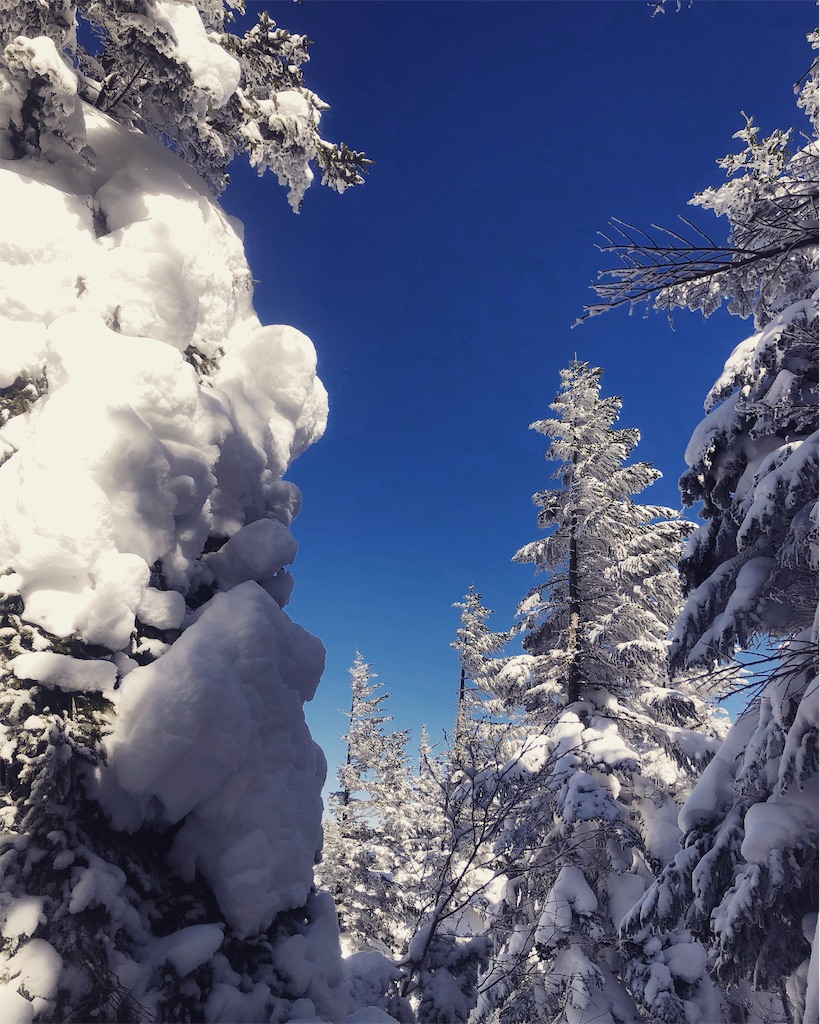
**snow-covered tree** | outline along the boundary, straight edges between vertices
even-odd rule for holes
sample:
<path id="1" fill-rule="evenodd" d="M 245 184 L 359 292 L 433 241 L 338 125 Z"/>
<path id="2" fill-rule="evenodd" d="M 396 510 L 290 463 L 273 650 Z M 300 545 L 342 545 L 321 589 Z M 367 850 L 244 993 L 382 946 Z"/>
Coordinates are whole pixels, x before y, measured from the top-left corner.
<path id="1" fill-rule="evenodd" d="M 550 533 L 518 551 L 515 561 L 533 564 L 544 577 L 520 604 L 519 621 L 525 655 L 510 659 L 517 671 L 497 674 L 502 684 L 518 680 L 517 697 L 525 709 L 530 732 L 517 770 L 523 784 L 542 776 L 495 845 L 508 882 L 491 924 L 497 951 L 482 984 L 478 1018 L 510 1022 L 540 1019 L 558 1022 L 719 1019 L 721 1002 L 705 975 L 706 953 L 673 923 L 662 937 L 650 943 L 619 944 L 618 927 L 624 914 L 655 878 L 654 871 L 677 845 L 677 808 L 726 731 L 691 679 L 673 689 L 666 671 L 668 632 L 682 601 L 675 564 L 689 527 L 668 507 L 636 504 L 633 497 L 660 476 L 648 463 L 625 463 L 640 438 L 636 430 L 615 429 L 621 400 L 600 397 L 601 370 L 576 361 L 562 375 L 562 389 L 552 406 L 554 417 L 532 425 L 552 441 L 546 457 L 557 464 L 558 486 L 535 494 L 540 526 Z"/>
<path id="2" fill-rule="evenodd" d="M 762 139 L 750 122 L 740 134 L 746 149 L 721 161 L 730 181 L 697 195 L 695 203 L 729 220 L 731 246 L 748 252 L 731 270 L 700 281 L 667 287 L 663 301 L 710 312 L 722 297 L 740 316 L 754 315 L 755 332 L 735 349 L 706 401 L 706 416 L 693 435 L 685 457 L 689 466 L 680 483 L 686 503 L 702 502 L 703 524 L 690 540 L 681 567 L 689 597 L 674 635 L 673 660 L 678 667 L 732 660 L 736 649 L 771 645 L 770 665 L 755 699 L 739 719 L 683 810 L 684 847 L 630 917 L 629 932 L 640 935 L 651 923 L 662 926 L 685 907 L 687 925 L 709 948 L 716 977 L 742 994 L 744 984 L 780 996 L 789 1021 L 817 1021 L 817 775 L 818 765 L 817 594 L 818 542 L 817 67 L 802 81 L 798 103 L 812 117 L 814 136 L 792 153 L 788 131 Z"/>
<path id="3" fill-rule="evenodd" d="M 410 771 L 406 756 L 407 732 L 388 729 L 394 718 L 384 709 L 389 696 L 364 658 L 358 652 L 350 670 L 351 700 L 348 730 L 343 738 L 347 746 L 345 762 L 338 769 L 339 790 L 330 797 L 331 817 L 326 821 L 323 860 L 317 873 L 318 883 L 334 895 L 341 928 L 353 949 L 377 948 L 395 954 L 407 939 L 405 891 L 395 876 L 407 844 L 407 807 L 411 800 Z"/>
<path id="4" fill-rule="evenodd" d="M 632 499 L 661 475 L 646 461 L 624 465 L 641 436 L 636 429 L 614 429 L 622 401 L 600 396 L 601 369 L 575 361 L 562 374 L 562 388 L 552 407 L 555 417 L 531 425 L 551 440 L 546 458 L 559 464 L 553 475 L 561 486 L 538 492 L 532 500 L 539 507 L 538 524 L 550 533 L 518 550 L 513 561 L 532 564 L 543 577 L 519 606 L 517 631 L 524 634 L 523 648 L 533 658 L 531 680 L 521 698 L 531 716 L 551 713 L 557 706 L 575 704 L 591 688 L 619 696 L 634 692 L 636 680 L 664 675 L 669 625 L 679 608 L 680 586 L 675 564 L 683 540 L 691 528 L 672 508 L 638 504 Z"/>
<path id="5" fill-rule="evenodd" d="M 262 77 L 249 93 L 250 70 L 203 26 L 204 5 L 173 3 L 24 3 L 0 5 L 3 52 L 0 88 L 4 268 L 2 278 L 0 530 L 0 754 L 2 765 L 0 864 L 0 1015 L 6 1021 L 286 1020 L 300 1013 L 335 1022 L 359 1006 L 342 963 L 333 900 L 315 890 L 312 870 L 320 848 L 324 758 L 310 737 L 301 706 L 314 695 L 324 664 L 323 646 L 286 615 L 297 543 L 290 529 L 302 498 L 284 476 L 290 463 L 325 430 L 327 403 L 311 341 L 290 326 L 263 327 L 252 308 L 251 276 L 236 229 L 196 172 L 141 130 L 163 131 L 159 113 L 180 127 L 172 145 L 218 185 L 219 118 L 244 95 L 263 105 Z M 281 131 L 282 157 L 269 156 L 296 194 L 308 178 L 306 149 L 299 172 L 291 137 L 313 120 L 310 99 L 295 89 L 305 106 Z M 99 27 L 101 50 L 84 56 L 74 37 L 78 14 Z M 224 123 L 225 159 L 240 125 L 239 113 Z"/>
<path id="6" fill-rule="evenodd" d="M 504 666 L 504 661 L 497 656 L 504 650 L 509 640 L 509 633 L 491 631 L 485 622 L 493 612 L 482 604 L 482 595 L 471 585 L 461 602 L 456 602 L 454 606 L 460 609 L 460 623 L 455 640 L 451 645 L 459 654 L 460 676 L 456 720 L 453 743 L 457 755 L 462 756 L 464 745 L 470 745 L 472 762 L 478 763 L 479 755 L 475 747 L 482 734 L 491 728 L 490 718 L 504 713 L 503 705 L 494 697 L 493 676 Z"/>
<path id="7" fill-rule="evenodd" d="M 322 182 L 339 191 L 361 182 L 366 160 L 363 155 L 321 139 L 318 124 L 326 104 L 304 86 L 301 67 L 308 59 L 308 39 L 278 28 L 264 11 L 243 37 L 227 31 L 235 9 L 244 11 L 242 0 L 201 0 L 197 3 L 169 0 L 65 0 L 55 3 L 30 1 L 0 4 L 0 46 L 4 47 L 3 158 L 58 153 L 65 144 L 91 162 L 95 157 L 83 130 L 80 99 L 124 124 L 150 133 L 172 147 L 218 194 L 227 182 L 226 168 L 237 153 L 244 153 L 261 174 L 269 168 L 289 190 L 289 201 L 296 211 L 313 177 L 312 163 L 322 168 Z"/>

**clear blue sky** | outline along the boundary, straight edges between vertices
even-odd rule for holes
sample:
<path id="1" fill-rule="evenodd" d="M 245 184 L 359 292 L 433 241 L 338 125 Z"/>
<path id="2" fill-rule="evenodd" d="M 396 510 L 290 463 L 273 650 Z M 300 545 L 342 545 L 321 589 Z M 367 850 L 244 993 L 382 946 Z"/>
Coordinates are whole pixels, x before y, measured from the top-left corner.
<path id="1" fill-rule="evenodd" d="M 640 224 L 673 224 L 695 191 L 724 180 L 714 161 L 740 145 L 731 139 L 749 112 L 764 129 L 808 126 L 795 106 L 792 85 L 812 63 L 805 37 L 817 19 L 813 0 L 697 0 L 690 9 L 651 18 L 644 2 L 451 2 L 308 0 L 264 5 L 278 23 L 315 41 L 305 83 L 333 106 L 323 120 L 324 137 L 363 150 L 376 162 L 365 185 L 339 196 L 314 184 L 298 217 L 289 211 L 282 188 L 237 163 L 222 204 L 244 221 L 259 314 L 265 323 L 291 323 L 313 338 L 332 409 L 326 437 L 295 463 L 288 475 L 304 492 L 304 508 L 294 527 L 300 546 L 290 615 L 325 641 L 328 669 L 307 718 L 333 772 L 341 756 L 350 665 L 358 646 L 393 694 L 390 704 L 398 728 L 428 725 L 435 740 L 451 725 L 458 680 L 457 656 L 450 648 L 459 617 L 452 605 L 473 582 L 496 613 L 490 625 L 505 629 L 532 581 L 532 569 L 509 561 L 517 548 L 538 536 L 531 494 L 549 484 L 544 439 L 527 426 L 545 415 L 559 385 L 559 371 L 575 356 L 605 368 L 604 393 L 623 396 L 622 426 L 638 426 L 644 438 L 636 453 L 665 474 L 644 499 L 679 506 L 677 486 L 685 446 L 702 413 L 702 400 L 733 346 L 749 334 L 749 325 L 727 315 L 676 314 L 674 333 L 663 315 L 613 312 L 570 331 L 605 260 L 593 245 L 612 215 Z"/>

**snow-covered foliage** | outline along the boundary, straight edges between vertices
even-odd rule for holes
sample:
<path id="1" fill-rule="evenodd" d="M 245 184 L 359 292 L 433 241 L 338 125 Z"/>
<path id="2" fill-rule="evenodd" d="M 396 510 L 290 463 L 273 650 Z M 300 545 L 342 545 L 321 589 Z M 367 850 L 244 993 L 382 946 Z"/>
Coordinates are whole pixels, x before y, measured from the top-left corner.
<path id="1" fill-rule="evenodd" d="M 406 756 L 407 732 L 387 731 L 393 717 L 384 710 L 389 695 L 358 651 L 351 669 L 351 701 L 348 730 L 343 738 L 347 745 L 346 761 L 338 768 L 339 790 L 330 797 L 330 818 L 326 820 L 323 859 L 317 871 L 318 883 L 333 894 L 345 943 L 353 950 L 376 948 L 395 952 L 408 937 L 402 934 L 405 915 L 402 887 L 396 882 L 395 871 L 404 854 L 406 814 L 410 800 L 409 769 Z"/>
<path id="2" fill-rule="evenodd" d="M 818 560 L 818 358 L 817 343 L 818 301 L 815 245 L 814 265 L 805 253 L 793 262 L 782 261 L 782 274 L 768 284 L 774 304 L 756 309 L 761 329 L 736 347 L 705 402 L 706 416 L 693 435 L 685 455 L 689 469 L 680 482 L 685 503 L 704 502 L 700 516 L 706 521 L 690 541 L 681 568 L 690 596 L 676 633 L 674 657 L 678 663 L 705 663 L 733 655 L 735 644 L 748 645 L 756 635 L 791 635 L 810 626 L 815 615 Z"/>
<path id="3" fill-rule="evenodd" d="M 33 2 L 1 6 L 6 58 L 0 77 L 2 152 L 2 446 L 0 751 L 3 771 L 0 849 L 0 1015 L 6 1024 L 59 1020 L 338 1021 L 359 1007 L 366 987 L 342 963 L 333 901 L 313 887 L 313 864 L 320 851 L 324 758 L 307 731 L 302 705 L 314 695 L 324 664 L 323 646 L 283 612 L 291 590 L 299 491 L 282 477 L 293 459 L 323 434 L 328 408 L 311 341 L 290 326 L 263 326 L 255 316 L 239 226 L 223 213 L 193 170 L 144 132 L 163 95 L 200 110 L 204 126 L 248 72 L 206 35 L 195 6 L 172 3 L 84 5 L 83 10 L 110 37 L 95 66 L 108 70 L 95 83 L 75 70 L 58 47 L 73 45 L 74 6 Z M 181 90 L 175 93 L 148 58 L 156 52 L 175 64 Z M 141 38 L 133 54 L 157 89 L 128 80 L 127 48 Z M 104 93 L 126 127 L 84 100 Z M 169 107 L 166 115 L 188 133 L 195 126 Z"/>
<path id="4" fill-rule="evenodd" d="M 814 1022 L 817 1012 L 816 932 L 818 897 L 818 762 L 817 573 L 818 565 L 817 112 L 817 63 L 799 93 L 799 103 L 813 118 L 814 139 L 790 156 L 787 132 L 759 141 L 753 128 L 741 133 L 747 150 L 722 162 L 734 177 L 724 185 L 701 194 L 696 201 L 729 219 L 733 243 L 771 254 L 676 299 L 709 312 L 717 294 L 731 299 L 733 312 L 755 316 L 756 333 L 736 347 L 706 401 L 706 417 L 695 432 L 686 454 L 689 469 L 680 482 L 686 502 L 702 501 L 703 524 L 689 542 L 681 568 L 689 596 L 674 635 L 673 656 L 677 666 L 730 660 L 738 647 L 754 646 L 764 638 L 773 646 L 767 678 L 700 781 L 679 817 L 685 844 L 627 922 L 630 935 L 645 934 L 649 925 L 663 926 L 686 908 L 686 926 L 708 946 L 713 971 L 721 983 L 742 993 L 746 984 L 785 1003 L 778 1011 L 794 1021 Z M 811 244 L 796 244 L 800 232 L 811 231 Z"/>
<path id="5" fill-rule="evenodd" d="M 317 870 L 317 882 L 334 894 L 349 966 L 353 972 L 365 967 L 387 981 L 377 1005 L 402 1022 L 466 1021 L 476 1001 L 478 975 L 487 962 L 488 940 L 469 928 L 470 898 L 481 887 L 471 873 L 485 838 L 476 847 L 464 842 L 466 803 L 473 791 L 454 782 L 455 768 L 451 756 L 436 754 L 423 732 L 417 771 L 412 773 L 406 756 L 407 732 L 386 731 L 392 719 L 384 707 L 389 696 L 359 653 L 350 671 L 352 694 L 345 761 L 337 770 L 341 789 L 331 796 L 331 817 L 326 820 L 323 859 Z"/>
<path id="6" fill-rule="evenodd" d="M 228 31 L 233 9 L 245 10 L 242 1 L 200 0 L 62 0 L 56 3 L 27 0 L 0 4 L 0 39 L 5 66 L 0 76 L 0 128 L 3 132 L 3 159 L 38 153 L 49 160 L 67 146 L 91 162 L 95 159 L 94 146 L 85 133 L 80 100 L 86 101 L 121 123 L 155 135 L 181 155 L 218 194 L 227 182 L 226 168 L 236 154 L 245 153 L 261 175 L 268 168 L 289 191 L 289 201 L 296 211 L 313 178 L 312 163 L 322 168 L 322 182 L 339 191 L 361 182 L 367 159 L 343 146 L 323 141 L 317 127 L 326 104 L 304 86 L 301 65 L 308 60 L 308 39 L 281 29 L 264 13 L 242 37 Z"/>
<path id="7" fill-rule="evenodd" d="M 513 812 L 494 841 L 498 877 L 505 877 L 489 917 L 496 955 L 482 981 L 475 1019 L 509 1023 L 537 1020 L 570 1022 L 658 1020 L 670 1023 L 721 1019 L 720 997 L 704 973 L 707 952 L 672 920 L 662 936 L 622 943 L 617 930 L 624 915 L 653 882 L 656 870 L 677 848 L 678 807 L 726 733 L 727 721 L 717 717 L 691 677 L 673 688 L 666 671 L 667 636 L 682 599 L 675 563 L 688 528 L 669 508 L 637 505 L 631 497 L 659 476 L 647 463 L 623 465 L 640 437 L 636 431 L 614 429 L 621 401 L 600 398 L 600 370 L 575 362 L 562 376 L 562 390 L 552 407 L 557 416 L 534 425 L 552 441 L 547 458 L 558 462 L 558 487 L 536 493 L 540 525 L 552 532 L 518 552 L 515 560 L 534 563 L 548 578 L 531 591 L 518 610 L 526 654 L 509 660 L 524 685 L 503 695 L 523 703 L 527 738 L 503 781 L 520 792 Z M 499 671 L 492 677 L 503 686 L 511 672 Z"/>
<path id="8" fill-rule="evenodd" d="M 482 595 L 471 585 L 461 602 L 453 606 L 460 609 L 460 622 L 455 641 L 450 645 L 458 652 L 461 673 L 454 741 L 455 755 L 460 758 L 463 746 L 468 745 L 475 763 L 480 763 L 480 756 L 475 746 L 483 734 L 492 729 L 490 716 L 504 716 L 505 708 L 495 695 L 494 677 L 507 663 L 499 656 L 511 638 L 509 632 L 492 632 L 485 623 L 493 612 L 482 604 Z"/>
<path id="9" fill-rule="evenodd" d="M 539 526 L 550 533 L 518 550 L 513 561 L 532 564 L 546 578 L 535 585 L 519 606 L 517 631 L 524 634 L 523 648 L 531 657 L 529 683 L 520 698 L 531 714 L 578 700 L 587 685 L 618 694 L 630 693 L 636 680 L 664 675 L 669 623 L 674 619 L 680 598 L 680 584 L 675 566 L 683 539 L 692 529 L 672 508 L 637 504 L 632 498 L 661 476 L 648 462 L 624 464 L 641 437 L 636 429 L 614 429 L 621 408 L 621 399 L 600 397 L 601 369 L 575 361 L 562 374 L 562 387 L 552 407 L 555 417 L 531 425 L 551 440 L 546 458 L 559 464 L 552 475 L 561 485 L 535 493 Z"/>
<path id="10" fill-rule="evenodd" d="M 653 305 L 659 309 L 689 308 L 708 316 L 725 302 L 730 312 L 745 318 L 753 314 L 759 330 L 798 296 L 811 297 L 805 285 L 817 265 L 818 199 L 818 166 L 816 141 L 806 141 L 793 153 L 791 131 L 778 130 L 761 140 L 752 119 L 746 116 L 746 125 L 734 136 L 745 143 L 745 150 L 718 161 L 730 179 L 724 185 L 697 193 L 689 203 L 729 220 L 728 240 L 724 243 L 717 242 L 701 227 L 684 217 L 676 230 L 653 224 L 649 232 L 614 217 L 599 249 L 618 258 L 617 265 L 600 273 L 594 289 L 603 301 L 587 306 L 576 324 L 619 306 Z M 818 106 L 815 64 L 797 84 L 798 105 L 806 112 L 816 131 Z M 816 31 L 808 37 L 816 48 Z"/>

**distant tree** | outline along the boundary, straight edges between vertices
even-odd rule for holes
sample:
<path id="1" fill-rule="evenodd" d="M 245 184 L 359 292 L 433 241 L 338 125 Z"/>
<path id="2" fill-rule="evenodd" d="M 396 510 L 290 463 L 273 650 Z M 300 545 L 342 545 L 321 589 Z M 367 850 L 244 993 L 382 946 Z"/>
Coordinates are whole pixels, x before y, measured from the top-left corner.
<path id="1" fill-rule="evenodd" d="M 688 599 L 675 631 L 672 655 L 677 668 L 731 661 L 738 647 L 751 649 L 760 679 L 755 698 L 737 722 L 683 810 L 684 846 L 629 918 L 628 932 L 639 935 L 652 925 L 662 927 L 684 907 L 688 928 L 708 946 L 715 975 L 723 985 L 777 994 L 787 1019 L 811 1024 L 818 1016 L 816 931 L 818 824 L 816 797 L 818 762 L 817 704 L 818 383 L 817 243 L 817 62 L 801 87 L 798 103 L 813 118 L 813 139 L 791 154 L 788 133 L 777 132 L 762 141 L 750 125 L 741 134 L 746 150 L 721 162 L 733 177 L 726 184 L 701 194 L 696 201 L 728 219 L 732 244 L 749 250 L 748 262 L 703 284 L 671 287 L 661 294 L 671 303 L 711 311 L 719 297 L 729 298 L 731 311 L 754 316 L 756 332 L 735 349 L 706 401 L 706 416 L 693 435 L 685 457 L 689 466 L 680 483 L 686 503 L 702 502 L 703 524 L 688 544 L 681 566 Z M 768 667 L 760 647 L 769 644 Z"/>
<path id="2" fill-rule="evenodd" d="M 227 182 L 226 167 L 241 152 L 262 173 L 269 168 L 289 190 L 289 202 L 297 212 L 313 177 L 312 162 L 322 169 L 322 182 L 338 191 L 362 182 L 367 162 L 364 155 L 325 141 L 317 129 L 325 103 L 304 86 L 301 67 L 308 59 L 308 39 L 277 27 L 264 11 L 242 37 L 228 31 L 233 9 L 244 11 L 242 0 L 201 0 L 197 4 L 166 0 L 69 0 L 56 4 L 30 1 L 0 5 L 0 46 L 4 46 L 4 79 L 10 101 L 5 107 L 9 157 L 50 150 L 56 139 L 93 160 L 86 143 L 79 98 L 121 122 L 154 135 L 183 157 L 218 195 Z"/>
<path id="3" fill-rule="evenodd" d="M 384 711 L 389 694 L 382 693 L 369 664 L 358 653 L 351 671 L 352 696 L 346 758 L 338 773 L 341 789 L 331 796 L 331 817 L 325 824 L 324 858 L 317 871 L 318 884 L 334 894 L 344 942 L 353 953 L 353 968 L 370 949 L 386 958 L 377 968 L 390 982 L 379 1003 L 399 1020 L 430 1024 L 437 1021 L 466 1021 L 475 1001 L 477 976 L 486 963 L 487 939 L 462 934 L 457 922 L 469 908 L 472 885 L 482 886 L 470 875 L 480 850 L 486 853 L 486 837 L 476 838 L 473 848 L 460 842 L 465 831 L 459 824 L 469 792 L 455 782 L 452 754 L 435 753 L 424 730 L 417 770 L 412 773 L 406 756 L 407 732 L 386 729 L 393 718 Z M 376 969 L 370 960 L 366 965 L 371 974 Z"/>
<path id="4" fill-rule="evenodd" d="M 498 657 L 510 640 L 507 632 L 493 632 L 485 624 L 492 611 L 483 606 L 481 594 L 471 585 L 461 602 L 453 606 L 461 610 L 460 623 L 455 640 L 451 645 L 459 654 L 460 676 L 455 730 L 453 743 L 457 751 L 469 740 L 474 745 L 482 728 L 489 728 L 488 716 L 503 714 L 503 707 L 493 694 L 492 677 L 504 667 L 504 661 Z"/>
<path id="5" fill-rule="evenodd" d="M 553 475 L 561 486 L 538 492 L 532 500 L 539 507 L 538 524 L 548 535 L 521 548 L 514 557 L 515 562 L 532 564 L 546 578 L 534 586 L 519 606 L 517 632 L 524 635 L 523 648 L 532 658 L 529 684 L 520 697 L 531 717 L 577 702 L 591 688 L 622 696 L 634 691 L 636 680 L 664 675 L 669 624 L 680 604 L 680 586 L 675 565 L 683 541 L 692 528 L 674 510 L 662 506 L 637 504 L 632 498 L 661 476 L 646 462 L 623 465 L 641 437 L 636 429 L 614 429 L 622 401 L 599 396 L 602 370 L 577 361 L 562 373 L 562 388 L 552 407 L 556 416 L 531 425 L 552 441 L 546 458 L 559 464 Z"/>
<path id="6" fill-rule="evenodd" d="M 330 798 L 331 818 L 325 822 L 323 860 L 317 870 L 317 884 L 331 892 L 335 900 L 341 929 L 354 948 L 364 949 L 373 946 L 392 953 L 396 943 L 396 930 L 401 927 L 404 915 L 401 890 L 392 873 L 403 837 L 401 813 L 402 796 L 407 796 L 408 773 L 404 751 L 408 734 L 386 731 L 393 718 L 384 709 L 390 693 L 381 692 L 382 685 L 358 651 L 350 671 L 351 699 L 348 730 L 343 738 L 347 745 L 345 762 L 337 769 L 340 788 Z"/>
<path id="7" fill-rule="evenodd" d="M 546 457 L 557 464 L 558 486 L 534 495 L 545 537 L 519 550 L 514 560 L 535 565 L 546 579 L 534 587 L 518 608 L 525 656 L 513 659 L 517 671 L 498 674 L 503 683 L 512 679 L 528 725 L 527 740 L 516 771 L 528 794 L 495 842 L 507 882 L 490 926 L 496 948 L 490 970 L 480 983 L 480 1018 L 507 1023 L 532 1020 L 587 1022 L 645 1019 L 681 1022 L 719 1017 L 721 1001 L 705 976 L 706 952 L 672 925 L 659 942 L 619 944 L 618 929 L 622 916 L 654 880 L 656 868 L 675 847 L 677 809 L 726 730 L 690 679 L 672 688 L 665 668 L 669 628 L 680 607 L 681 595 L 675 564 L 690 526 L 668 507 L 638 505 L 632 497 L 660 476 L 648 463 L 624 464 L 640 438 L 637 431 L 614 428 L 621 400 L 600 397 L 601 370 L 576 361 L 562 374 L 562 389 L 552 406 L 554 417 L 532 425 L 552 441 Z M 536 775 L 541 785 L 528 787 Z"/>

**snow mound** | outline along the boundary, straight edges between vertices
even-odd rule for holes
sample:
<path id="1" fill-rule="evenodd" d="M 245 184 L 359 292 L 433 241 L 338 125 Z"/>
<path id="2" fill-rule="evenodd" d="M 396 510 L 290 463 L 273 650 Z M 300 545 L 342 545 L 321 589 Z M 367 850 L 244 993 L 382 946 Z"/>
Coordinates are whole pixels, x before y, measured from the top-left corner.
<path id="1" fill-rule="evenodd" d="M 114 729 L 106 742 L 108 765 L 100 772 L 98 798 L 117 829 L 134 830 L 146 822 L 169 826 L 185 820 L 171 847 L 171 861 L 182 878 L 192 880 L 197 869 L 210 882 L 227 922 L 245 936 L 266 928 L 278 912 L 304 905 L 313 880 L 313 861 L 321 845 L 321 791 L 326 769 L 323 754 L 311 740 L 302 712 L 302 701 L 314 691 L 323 668 L 324 652 L 320 642 L 293 623 L 257 584 L 248 582 L 212 599 L 196 622 L 153 664 L 132 670 L 117 691 Z"/>
<path id="2" fill-rule="evenodd" d="M 11 456 L 0 469 L 0 490 L 15 497 L 4 504 L 0 533 L 5 565 L 17 572 L 27 620 L 57 635 L 71 634 L 118 652 L 127 646 L 138 615 L 145 624 L 167 629 L 181 624 L 179 600 L 149 594 L 150 568 L 159 566 L 167 588 L 185 596 L 192 587 L 210 578 L 200 558 L 209 533 L 229 538 L 247 524 L 270 517 L 288 525 L 299 506 L 294 487 L 281 479 L 293 459 L 324 433 L 328 396 L 316 375 L 316 355 L 310 340 L 289 326 L 262 327 L 251 305 L 251 278 L 237 229 L 184 164 L 157 144 L 82 105 L 86 134 L 96 154 L 95 164 L 0 161 L 4 203 L 3 272 L 0 311 L 4 341 L 0 387 L 30 380 L 30 407 L 3 425 L 0 440 Z M 279 565 L 247 570 L 241 579 L 264 579 L 280 604 L 286 603 L 293 580 L 278 570 L 295 555 L 295 543 L 279 544 Z M 173 27 L 187 39 L 183 4 L 164 4 L 173 14 Z M 205 37 L 190 43 L 192 57 L 214 49 Z"/>

